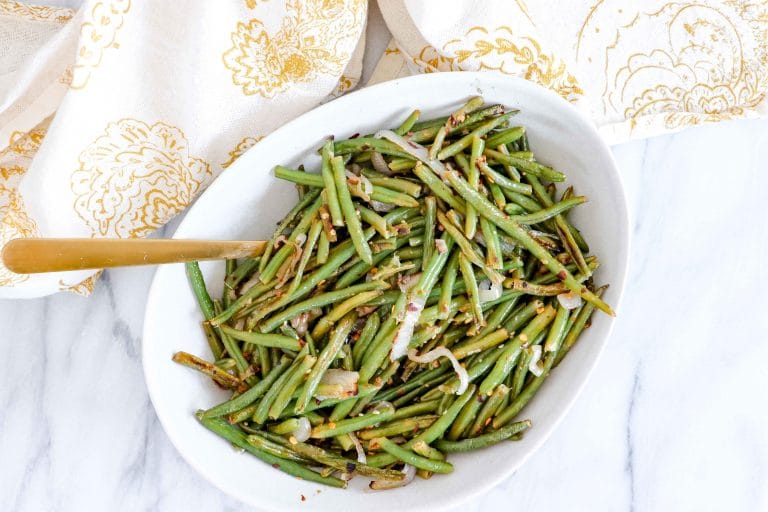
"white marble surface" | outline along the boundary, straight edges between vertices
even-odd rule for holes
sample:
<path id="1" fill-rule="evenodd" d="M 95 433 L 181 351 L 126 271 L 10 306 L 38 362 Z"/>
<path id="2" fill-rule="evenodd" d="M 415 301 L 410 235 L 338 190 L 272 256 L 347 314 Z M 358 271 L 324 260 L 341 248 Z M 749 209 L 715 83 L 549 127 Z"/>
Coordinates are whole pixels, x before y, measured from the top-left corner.
<path id="1" fill-rule="evenodd" d="M 611 340 L 586 389 L 551 439 L 513 476 L 466 509 L 560 511 L 768 511 L 768 372 L 764 371 L 768 355 L 767 275 L 768 233 L 765 198 L 768 187 L 768 121 L 741 121 L 692 129 L 679 134 L 616 146 L 613 150 L 624 177 L 633 218 L 633 246 L 625 300 Z M 143 306 L 153 272 L 150 268 L 107 271 L 90 298 L 61 294 L 47 299 L 0 302 L 0 509 L 12 511 L 113 511 L 250 510 L 205 482 L 181 459 L 158 424 L 145 389 L 140 362 Z M 387 36 L 379 31 L 372 35 L 371 46 L 379 51 Z"/>

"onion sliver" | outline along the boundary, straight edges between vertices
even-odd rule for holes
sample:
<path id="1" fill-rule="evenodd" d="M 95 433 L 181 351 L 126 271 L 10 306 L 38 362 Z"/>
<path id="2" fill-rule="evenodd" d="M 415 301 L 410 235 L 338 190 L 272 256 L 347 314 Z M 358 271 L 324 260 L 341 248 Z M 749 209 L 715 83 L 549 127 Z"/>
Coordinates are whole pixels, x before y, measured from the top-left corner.
<path id="1" fill-rule="evenodd" d="M 542 375 L 544 370 L 543 366 L 540 363 L 542 352 L 542 347 L 539 345 L 534 345 L 531 347 L 532 355 L 529 364 L 529 370 L 534 376 L 538 377 Z"/>
<path id="2" fill-rule="evenodd" d="M 390 353 L 390 361 L 395 361 L 406 354 L 416 325 L 425 306 L 425 300 L 421 299 L 415 299 L 407 304 L 406 311 L 402 320 L 397 329 Z"/>
<path id="3" fill-rule="evenodd" d="M 502 291 L 502 287 L 500 283 L 494 283 L 487 279 L 483 279 L 478 285 L 479 290 L 478 295 L 479 301 L 482 303 L 493 301 L 501 297 Z"/>
<path id="4" fill-rule="evenodd" d="M 387 139 L 395 144 L 402 150 L 416 159 L 421 161 L 427 165 L 443 179 L 447 171 L 443 163 L 436 159 L 430 159 L 428 151 L 424 146 L 408 140 L 390 130 L 380 130 L 373 137 Z"/>
<path id="5" fill-rule="evenodd" d="M 291 432 L 291 436 L 298 442 L 304 442 L 309 439 L 311 430 L 311 424 L 309 420 L 305 417 L 299 417 L 297 427 Z"/>
<path id="6" fill-rule="evenodd" d="M 419 356 L 414 348 L 408 351 L 408 358 L 413 361 L 419 363 L 427 363 L 432 362 L 441 357 L 445 357 L 449 359 L 459 379 L 459 386 L 456 391 L 457 396 L 463 394 L 466 390 L 469 384 L 469 376 L 467 371 L 459 362 L 453 353 L 445 347 L 439 347 Z"/>
<path id="7" fill-rule="evenodd" d="M 414 480 L 416 473 L 416 467 L 406 464 L 405 464 L 401 472 L 406 476 L 401 480 L 375 480 L 370 483 L 369 487 L 374 490 L 383 490 L 406 486 Z"/>
<path id="8" fill-rule="evenodd" d="M 578 307 L 582 304 L 582 300 L 580 296 L 577 295 L 572 292 L 565 292 L 557 295 L 557 299 L 562 307 L 568 310 L 572 310 Z"/>
<path id="9" fill-rule="evenodd" d="M 357 461 L 361 464 L 367 464 L 367 458 L 365 452 L 361 443 L 357 437 L 354 433 L 350 432 L 348 435 L 352 442 L 355 448 L 357 455 Z"/>
<path id="10" fill-rule="evenodd" d="M 387 175 L 391 175 L 393 174 L 391 170 L 388 166 L 382 154 L 374 151 L 371 155 L 371 162 L 375 170 L 383 174 Z"/>

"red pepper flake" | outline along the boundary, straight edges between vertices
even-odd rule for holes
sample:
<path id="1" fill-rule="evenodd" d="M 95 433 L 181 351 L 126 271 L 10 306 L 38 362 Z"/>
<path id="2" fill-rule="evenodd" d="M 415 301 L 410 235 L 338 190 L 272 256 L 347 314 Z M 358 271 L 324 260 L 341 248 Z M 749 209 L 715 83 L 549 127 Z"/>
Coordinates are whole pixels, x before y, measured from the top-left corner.
<path id="1" fill-rule="evenodd" d="M 558 280 L 564 281 L 567 277 L 566 271 L 564 270 L 562 270 L 557 273 Z"/>
<path id="2" fill-rule="evenodd" d="M 302 494 L 300 496 L 302 502 L 306 501 L 306 497 Z"/>
<path id="3" fill-rule="evenodd" d="M 276 469 L 279 469 L 280 468 L 280 464 L 276 463 L 272 464 L 272 467 Z"/>

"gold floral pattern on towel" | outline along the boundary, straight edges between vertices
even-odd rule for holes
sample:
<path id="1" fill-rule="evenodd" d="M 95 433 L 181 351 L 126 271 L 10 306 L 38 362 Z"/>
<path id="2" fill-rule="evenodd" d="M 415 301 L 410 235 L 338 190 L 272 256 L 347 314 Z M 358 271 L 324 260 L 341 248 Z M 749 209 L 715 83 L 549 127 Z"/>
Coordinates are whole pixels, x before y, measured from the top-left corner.
<path id="1" fill-rule="evenodd" d="M 108 50 L 120 48 L 117 39 L 117 35 L 124 23 L 124 19 L 131 6 L 131 0 L 105 0 L 94 4 L 92 8 L 86 12 L 85 17 L 80 29 L 79 47 L 77 51 L 76 60 L 72 73 L 70 88 L 75 89 L 83 89 L 88 83 L 93 72 L 102 62 L 104 55 Z"/>
<path id="2" fill-rule="evenodd" d="M 189 144 L 181 129 L 162 122 L 151 124 L 135 119 L 122 119 L 108 125 L 103 133 L 79 154 L 79 168 L 71 175 L 71 190 L 75 197 L 74 210 L 96 237 L 143 237 L 158 228 L 185 208 L 212 179 L 211 167 L 206 161 L 190 156 Z"/>
<path id="3" fill-rule="evenodd" d="M 654 124 L 665 130 L 674 130 L 691 125 L 739 117 L 764 101 L 768 83 L 768 3 L 743 0 L 684 2 L 650 1 L 635 9 L 617 1 L 599 1 L 593 8 L 580 31 L 577 58 L 603 70 L 601 100 L 602 114 L 607 116 L 618 115 L 629 121 L 632 131 L 640 125 L 644 131 Z M 604 52 L 587 51 L 599 39 Z M 615 26 L 614 30 L 601 34 L 600 27 Z M 606 25 L 608 19 L 614 20 L 612 25 Z"/>
<path id="4" fill-rule="evenodd" d="M 0 15 L 8 15 L 23 18 L 32 21 L 44 21 L 60 23 L 64 23 L 68 21 L 73 17 L 74 13 L 73 9 L 36 5 L 31 5 L 26 2 L 4 0 L 0 2 Z"/>
<path id="5" fill-rule="evenodd" d="M 468 29 L 462 37 L 449 40 L 438 50 L 431 46 L 424 46 L 413 62 L 425 72 L 465 70 L 496 71 L 511 75 L 520 76 L 551 89 L 570 101 L 574 101 L 584 94 L 575 77 L 568 70 L 565 63 L 551 52 L 544 50 L 541 43 L 534 37 L 517 33 L 507 26 L 501 26 L 491 29 L 480 26 L 475 26 Z"/>
<path id="6" fill-rule="evenodd" d="M 246 22 L 238 22 L 235 30 L 231 35 L 232 47 L 222 54 L 224 66 L 231 72 L 233 84 L 241 88 L 245 95 L 258 95 L 268 98 L 285 91 L 293 84 L 312 82 L 323 75 L 341 75 L 356 45 L 365 12 L 365 0 L 287 0 L 286 13 L 278 30 L 271 33 L 261 20 L 254 18 Z"/>
<path id="7" fill-rule="evenodd" d="M 237 144 L 233 150 L 228 152 L 229 159 L 225 162 L 221 164 L 221 167 L 225 169 L 229 167 L 233 163 L 249 149 L 254 146 L 257 142 L 263 138 L 263 136 L 258 136 L 256 137 L 245 137 Z"/>

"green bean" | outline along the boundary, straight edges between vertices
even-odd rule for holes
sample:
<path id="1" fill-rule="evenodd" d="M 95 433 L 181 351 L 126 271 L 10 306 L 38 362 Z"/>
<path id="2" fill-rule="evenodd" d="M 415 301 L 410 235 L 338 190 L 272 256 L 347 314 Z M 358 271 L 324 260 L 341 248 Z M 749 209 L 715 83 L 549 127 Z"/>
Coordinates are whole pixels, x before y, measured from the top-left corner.
<path id="1" fill-rule="evenodd" d="M 500 328 L 500 329 L 478 338 L 473 341 L 469 341 L 453 349 L 452 352 L 457 359 L 462 359 L 470 355 L 481 352 L 494 347 L 506 341 L 509 337 L 509 332 L 504 328 Z"/>
<path id="2" fill-rule="evenodd" d="M 560 182 L 565 181 L 565 176 L 561 173 L 551 168 L 536 162 L 515 156 L 511 154 L 507 155 L 492 149 L 486 149 L 485 154 L 500 163 L 513 166 L 531 175 L 555 182 Z"/>
<path id="3" fill-rule="evenodd" d="M 300 415 L 306 408 L 313 396 L 323 376 L 332 363 L 336 358 L 343 345 L 345 344 L 357 318 L 356 312 L 349 312 L 342 318 L 332 332 L 326 345 L 321 352 L 307 377 L 303 391 L 297 399 L 294 411 Z"/>
<path id="4" fill-rule="evenodd" d="M 271 371 L 257 384 L 241 394 L 225 402 L 206 410 L 202 414 L 202 418 L 213 418 L 232 414 L 250 405 L 266 393 L 266 392 L 290 365 L 290 359 L 283 357 L 278 365 Z M 250 417 L 252 413 L 246 416 Z"/>
<path id="5" fill-rule="evenodd" d="M 375 212 L 363 206 L 358 206 L 358 210 L 360 214 L 360 218 L 374 228 L 379 235 L 386 239 L 388 239 L 391 235 L 389 228 L 384 218 L 379 215 Z"/>
<path id="6" fill-rule="evenodd" d="M 215 365 L 193 355 L 185 352 L 176 352 L 173 356 L 173 361 L 198 371 L 208 376 L 221 385 L 229 388 L 236 389 L 240 384 L 240 379 L 228 373 Z"/>
<path id="7" fill-rule="evenodd" d="M 410 157 L 406 158 L 393 158 L 388 165 L 388 167 L 392 172 L 397 173 L 404 171 L 411 170 L 416 164 L 418 162 Z"/>
<path id="8" fill-rule="evenodd" d="M 429 459 L 443 461 L 445 461 L 447 457 L 441 452 L 435 448 L 430 446 L 423 441 L 415 441 L 412 447 L 413 451 L 418 454 Z"/>
<path id="9" fill-rule="evenodd" d="M 289 226 L 293 223 L 297 216 L 316 200 L 320 192 L 318 189 L 317 191 L 306 194 L 288 213 L 279 224 L 275 232 L 268 242 L 262 255 L 259 265 L 259 273 L 263 272 L 271 257 L 272 252 L 278 239 Z"/>
<path id="10" fill-rule="evenodd" d="M 450 221 L 457 218 L 455 216 L 449 217 L 438 210 L 437 215 L 438 220 L 445 230 L 460 248 L 463 255 L 472 263 L 482 268 L 482 267 L 486 266 L 472 244 L 464 235 L 454 222 Z"/>
<path id="11" fill-rule="evenodd" d="M 424 199 L 425 215 L 425 225 L 422 248 L 423 246 L 422 270 L 424 270 L 431 257 L 434 247 L 435 234 L 436 216 L 437 207 L 436 200 L 433 196 L 429 196 Z"/>
<path id="12" fill-rule="evenodd" d="M 437 473 L 451 473 L 454 467 L 450 463 L 426 458 L 419 455 L 410 450 L 399 446 L 386 438 L 381 437 L 372 440 L 371 443 L 380 446 L 385 452 L 398 459 L 419 469 L 423 469 Z"/>
<path id="13" fill-rule="evenodd" d="M 465 437 L 473 438 L 479 436 L 485 428 L 492 420 L 493 415 L 497 412 L 509 395 L 510 389 L 504 384 L 499 384 L 490 397 L 487 398 L 474 421 L 467 432 Z"/>
<path id="14" fill-rule="evenodd" d="M 341 319 L 345 315 L 356 308 L 366 304 L 383 293 L 382 290 L 371 290 L 359 294 L 349 298 L 339 303 L 325 316 L 318 320 L 312 331 L 312 336 L 319 339 L 327 333 L 335 323 Z"/>
<path id="15" fill-rule="evenodd" d="M 200 423 L 205 427 L 231 443 L 255 456 L 270 465 L 288 474 L 305 480 L 340 488 L 346 488 L 347 482 L 334 477 L 324 477 L 298 463 L 280 458 L 257 448 L 247 442 L 247 437 L 245 433 L 233 426 L 218 418 L 200 418 Z"/>
<path id="16" fill-rule="evenodd" d="M 470 304 L 476 324 L 481 326 L 485 324 L 482 309 L 480 302 L 478 286 L 470 261 L 466 258 L 464 253 L 460 253 L 459 258 L 459 266 L 462 276 L 467 287 L 467 292 Z"/>
<path id="17" fill-rule="evenodd" d="M 501 190 L 505 197 L 510 200 L 513 204 L 518 206 L 523 209 L 523 211 L 535 212 L 543 209 L 536 199 L 525 195 L 516 193 L 506 189 Z"/>
<path id="18" fill-rule="evenodd" d="M 332 157 L 331 163 L 338 199 L 343 216 L 343 221 L 341 225 L 346 225 L 351 239 L 356 251 L 362 260 L 370 264 L 372 260 L 371 250 L 365 237 L 350 194 L 348 189 L 343 161 L 340 157 Z"/>
<path id="19" fill-rule="evenodd" d="M 249 344 L 258 345 L 262 345 L 266 347 L 272 347 L 296 351 L 300 350 L 303 345 L 303 342 L 292 337 L 278 334 L 270 333 L 251 332 L 238 330 L 225 325 L 220 326 L 222 332 L 236 339 Z"/>
<path id="20" fill-rule="evenodd" d="M 422 186 L 419 184 L 409 180 L 398 178 L 389 177 L 367 169 L 362 169 L 362 174 L 367 177 L 371 184 L 374 185 L 374 189 L 378 186 L 386 189 L 404 193 L 417 199 L 421 194 Z"/>
<path id="21" fill-rule="evenodd" d="M 333 162 L 335 157 L 334 154 L 334 144 L 332 139 L 328 139 L 322 148 L 321 152 L 322 158 L 321 175 L 326 196 L 327 205 L 332 221 L 333 225 L 339 227 L 344 226 L 344 219 L 340 202 L 339 193 L 340 188 L 344 190 L 349 194 L 347 187 L 346 180 L 340 185 L 337 180 L 335 175 Z"/>
<path id="22" fill-rule="evenodd" d="M 515 215 L 510 218 L 521 224 L 537 224 L 550 219 L 580 204 L 586 203 L 586 198 L 583 196 L 576 196 L 554 204 L 541 210 L 525 215 Z"/>
<path id="23" fill-rule="evenodd" d="M 393 421 L 379 427 L 361 431 L 357 434 L 360 439 L 367 440 L 373 439 L 377 437 L 391 437 L 407 433 L 414 433 L 423 429 L 431 425 L 439 417 L 434 415 L 412 417 Z"/>
<path id="24" fill-rule="evenodd" d="M 519 194 L 528 195 L 532 195 L 532 189 L 530 185 L 517 182 L 495 171 L 485 162 L 485 161 L 479 160 L 478 167 L 480 171 L 485 177 L 488 182 L 493 183 L 504 189 L 512 191 Z"/>
<path id="25" fill-rule="evenodd" d="M 537 314 L 536 313 L 544 307 L 544 304 L 541 300 L 535 299 L 520 308 L 513 313 L 507 321 L 504 326 L 510 333 L 514 332 L 521 327 Z"/>
<path id="26" fill-rule="evenodd" d="M 503 269 L 503 257 L 500 240 L 498 234 L 496 226 L 483 217 L 480 220 L 481 231 L 486 244 L 487 252 L 486 259 L 486 263 L 488 267 L 496 270 Z"/>
<path id="27" fill-rule="evenodd" d="M 281 435 L 292 434 L 300 425 L 300 418 L 289 418 L 280 423 L 268 427 L 269 431 L 275 434 Z"/>
<path id="28" fill-rule="evenodd" d="M 475 206 L 480 214 L 486 217 L 492 222 L 511 236 L 530 252 L 537 259 L 543 263 L 564 282 L 569 289 L 611 316 L 615 316 L 613 310 L 602 300 L 580 284 L 566 268 L 550 255 L 548 251 L 540 245 L 516 222 L 511 220 L 504 214 L 497 209 L 485 198 L 476 191 L 470 188 L 466 182 L 453 170 L 445 174 L 447 179 L 463 198 Z"/>
<path id="29" fill-rule="evenodd" d="M 260 326 L 260 330 L 265 333 L 275 329 L 284 322 L 306 311 L 325 306 L 370 290 L 382 290 L 388 287 L 387 283 L 372 281 L 372 282 L 355 285 L 342 290 L 337 290 L 320 294 L 303 301 L 299 302 L 268 319 L 265 319 Z"/>
<path id="30" fill-rule="evenodd" d="M 380 316 L 375 312 L 366 318 L 366 321 L 360 333 L 360 336 L 354 344 L 352 354 L 355 369 L 359 369 L 361 364 L 363 355 L 376 334 L 380 326 Z"/>
<path id="31" fill-rule="evenodd" d="M 315 363 L 317 358 L 308 354 L 296 357 L 293 365 L 295 368 L 281 384 L 278 392 L 275 396 L 269 407 L 267 415 L 270 419 L 277 419 L 287 407 L 294 393 L 305 379 L 307 374 Z M 265 394 L 264 402 L 267 402 Z"/>
<path id="32" fill-rule="evenodd" d="M 467 180 L 470 186 L 477 188 L 480 182 L 479 163 L 479 159 L 485 147 L 484 140 L 475 135 L 472 139 L 471 153 L 469 162 L 465 171 L 467 174 Z M 464 233 L 466 237 L 470 239 L 474 238 L 476 232 L 478 215 L 476 210 L 471 205 L 467 205 L 467 211 L 465 217 L 465 224 Z M 456 160 L 461 165 L 463 159 L 460 159 L 458 154 Z"/>
<path id="33" fill-rule="evenodd" d="M 323 176 L 321 175 L 293 169 L 279 165 L 274 168 L 274 173 L 276 177 L 285 180 L 298 184 L 319 188 L 325 187 L 324 186 Z"/>
<path id="34" fill-rule="evenodd" d="M 365 151 L 372 150 L 387 155 L 404 158 L 410 158 L 410 155 L 402 150 L 395 144 L 386 139 L 370 137 L 359 137 L 352 139 L 348 139 L 336 142 L 333 149 L 335 155 L 341 155 L 352 154 L 361 151 Z"/>
<path id="35" fill-rule="evenodd" d="M 276 166 L 275 176 L 295 183 L 300 199 L 277 226 L 262 257 L 226 261 L 222 300 L 211 300 L 197 264 L 187 266 L 214 363 L 182 354 L 175 358 L 211 376 L 219 386 L 233 390 L 230 399 L 199 414 L 200 419 L 262 458 L 286 465 L 288 472 L 319 482 L 338 471 L 347 479 L 357 473 L 379 480 L 403 480 L 403 471 L 382 468 L 401 463 L 416 463 L 419 477 L 452 470 L 444 452 L 465 451 L 520 437 L 530 422 L 512 423 L 586 328 L 596 307 L 612 315 L 590 278 L 600 261 L 589 252 L 581 235 L 568 221 L 565 214 L 587 199 L 575 195 L 571 186 L 559 195 L 554 183 L 565 175 L 536 161 L 523 126 L 509 127 L 510 112 L 474 96 L 447 117 L 418 122 L 419 112 L 414 110 L 393 133 L 325 141 L 315 172 Z M 412 349 L 424 354 L 448 349 L 467 371 L 461 381 L 447 359 L 424 364 L 401 357 Z M 370 451 L 365 465 L 342 456 L 357 444 L 355 433 Z M 577 294 L 586 302 L 570 311 L 548 297 L 565 293 Z M 330 384 L 329 369 L 357 379 L 353 397 L 347 384 Z M 495 299 L 480 301 L 487 281 L 505 286 Z M 300 444 L 291 434 L 309 420 L 312 437 Z M 465 379 L 470 385 L 460 396 L 455 394 Z M 341 479 L 329 479 L 333 485 L 344 485 Z"/>
<path id="36" fill-rule="evenodd" d="M 437 155 L 438 159 L 443 160 L 464 150 L 472 144 L 473 137 L 481 137 L 504 123 L 514 114 L 512 112 L 500 115 L 484 123 L 469 134 L 463 137 L 457 141 L 442 149 Z"/>
<path id="37" fill-rule="evenodd" d="M 301 283 L 304 271 L 312 254 L 314 248 L 322 232 L 323 226 L 321 221 L 315 220 L 312 224 L 302 250 L 302 254 L 292 282 L 288 289 L 289 294 L 295 291 Z"/>
<path id="38" fill-rule="evenodd" d="M 511 178 L 515 181 L 520 182 L 521 180 L 521 176 L 517 169 L 510 165 L 503 165 L 506 172 L 509 176 Z M 496 146 L 497 150 L 503 154 L 508 155 L 510 154 L 509 149 L 508 151 L 507 145 L 500 145 Z M 487 146 L 491 148 L 495 146 L 489 145 Z M 514 146 L 514 143 L 510 144 Z"/>
<path id="39" fill-rule="evenodd" d="M 213 302 L 207 290 L 203 276 L 198 263 L 194 261 L 185 263 L 186 272 L 192 289 L 205 320 L 209 320 L 215 316 Z"/>
<path id="40" fill-rule="evenodd" d="M 460 411 L 476 392 L 478 388 L 472 383 L 464 393 L 457 398 L 439 419 L 410 441 L 403 446 L 409 449 L 414 442 L 421 441 L 427 444 L 430 444 L 441 437 L 453 422 Z M 398 459 L 390 454 L 379 454 L 368 458 L 368 464 L 375 467 L 382 467 L 394 462 Z"/>
<path id="41" fill-rule="evenodd" d="M 588 323 L 594 310 L 594 305 L 587 303 L 584 306 L 575 318 L 573 325 L 563 341 L 562 346 L 558 352 L 556 360 L 554 362 L 555 366 L 559 364 L 576 342 Z M 597 295 L 601 296 L 607 287 L 603 287 L 597 291 Z"/>
<path id="42" fill-rule="evenodd" d="M 316 257 L 317 262 L 323 264 L 327 262 L 329 255 L 329 240 L 327 234 L 323 231 L 320 235 Z M 296 293 L 296 290 L 293 290 L 289 295 Z"/>
<path id="43" fill-rule="evenodd" d="M 504 352 L 500 355 L 493 368 L 480 385 L 480 393 L 490 395 L 495 387 L 501 383 L 511 370 L 519 357 L 522 345 L 535 338 L 541 330 L 545 329 L 555 317 L 555 310 L 550 306 L 545 306 L 543 310 L 508 344 L 504 348 Z"/>
<path id="44" fill-rule="evenodd" d="M 424 372 L 395 388 L 389 390 L 376 396 L 377 400 L 382 401 L 387 401 L 403 395 L 412 390 L 418 388 L 434 378 L 446 373 L 450 365 L 447 361 L 443 361 L 438 367 Z"/>
<path id="45" fill-rule="evenodd" d="M 381 411 L 376 411 L 360 416 L 346 419 L 335 422 L 331 422 L 319 425 L 311 430 L 310 438 L 323 439 L 336 436 L 342 434 L 352 432 L 390 420 L 394 412 L 394 408 Z"/>
<path id="46" fill-rule="evenodd" d="M 403 122 L 400 126 L 393 131 L 399 135 L 402 136 L 411 130 L 414 125 L 418 120 L 420 116 L 420 110 L 417 109 L 412 112 Z"/>
<path id="47" fill-rule="evenodd" d="M 308 352 L 308 347 L 305 346 L 300 353 L 302 358 L 296 357 L 288 369 L 281 374 L 260 400 L 257 405 L 256 409 L 252 416 L 252 420 L 258 424 L 265 423 L 270 412 L 270 408 L 280 392 L 289 380 L 292 380 L 297 371 L 298 371 L 304 357 Z M 302 377 L 304 372 L 302 371 Z"/>
<path id="48" fill-rule="evenodd" d="M 567 287 L 562 283 L 555 283 L 547 285 L 533 283 L 518 279 L 509 278 L 504 280 L 503 284 L 505 288 L 511 289 L 517 291 L 530 295 L 539 296 L 555 296 L 569 291 Z"/>
<path id="49" fill-rule="evenodd" d="M 371 200 L 389 204 L 393 204 L 401 207 L 412 208 L 418 207 L 419 205 L 418 201 L 409 195 L 386 188 L 378 186 L 374 186 L 373 190 L 370 195 Z"/>
<path id="50" fill-rule="evenodd" d="M 260 432 L 261 436 L 275 443 L 291 449 L 293 451 L 322 465 L 330 466 L 335 469 L 347 472 L 355 471 L 364 476 L 380 479 L 392 480 L 396 481 L 404 479 L 403 473 L 394 470 L 374 468 L 365 464 L 362 464 L 337 454 L 307 443 L 299 442 L 293 443 L 283 438 L 264 432 Z"/>
<path id="51" fill-rule="evenodd" d="M 490 148 L 494 148 L 500 146 L 505 146 L 521 138 L 525 132 L 525 128 L 519 126 L 510 128 L 500 131 L 488 136 L 486 140 L 486 145 Z"/>
<path id="52" fill-rule="evenodd" d="M 463 120 L 456 120 L 460 122 L 446 124 L 449 120 L 449 116 L 434 119 L 429 121 L 415 124 L 412 128 L 413 133 L 410 135 L 409 139 L 414 142 L 422 142 L 434 139 L 439 128 L 447 126 L 447 134 L 456 133 L 469 127 L 475 125 L 489 117 L 496 116 L 504 112 L 504 107 L 501 105 L 490 105 L 473 111 L 466 115 Z M 512 112 L 517 114 L 517 111 Z"/>
<path id="53" fill-rule="evenodd" d="M 439 177 L 435 175 L 433 171 L 418 161 L 413 169 L 414 174 L 431 190 L 434 195 L 446 203 L 454 209 L 461 213 L 466 211 L 465 205 L 461 199 L 456 197 L 447 185 L 441 181 Z"/>
<path id="54" fill-rule="evenodd" d="M 476 417 L 482 405 L 485 398 L 483 395 L 477 394 L 466 403 L 452 424 L 445 437 L 448 440 L 454 441 L 460 438 L 465 431 L 469 428 Z"/>
<path id="55" fill-rule="evenodd" d="M 280 458 L 304 464 L 306 464 L 311 461 L 286 447 L 285 447 L 256 435 L 251 434 L 246 437 L 247 442 L 259 450 Z"/>
<path id="56" fill-rule="evenodd" d="M 398 408 L 391 419 L 393 421 L 412 417 L 421 414 L 434 412 L 437 408 L 438 403 L 437 399 L 432 401 L 419 402 L 409 406 Z"/>
<path id="57" fill-rule="evenodd" d="M 499 429 L 493 432 L 483 435 L 458 441 L 437 440 L 436 444 L 437 448 L 446 453 L 454 453 L 465 452 L 488 447 L 508 439 L 517 434 L 531 427 L 532 424 L 530 420 L 524 420 Z"/>

